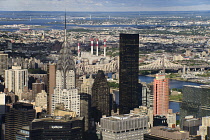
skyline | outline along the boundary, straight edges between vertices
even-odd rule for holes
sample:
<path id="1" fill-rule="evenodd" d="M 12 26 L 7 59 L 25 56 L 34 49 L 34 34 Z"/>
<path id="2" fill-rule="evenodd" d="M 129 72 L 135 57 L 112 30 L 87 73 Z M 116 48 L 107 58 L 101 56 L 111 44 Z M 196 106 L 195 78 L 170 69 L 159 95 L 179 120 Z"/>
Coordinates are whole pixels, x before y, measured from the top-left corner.
<path id="1" fill-rule="evenodd" d="M 179 0 L 174 1 L 170 0 L 134 0 L 130 1 L 126 0 L 100 0 L 102 1 L 94 0 L 35 0 L 37 1 L 31 0 L 0 0 L 0 11 L 64 11 L 66 8 L 66 11 L 71 11 L 80 12 L 84 11 L 97 12 L 103 12 L 108 11 L 112 12 L 125 11 L 193 11 L 210 10 L 210 1 L 206 0 L 192 0 L 194 1 L 186 0 L 185 1 Z"/>

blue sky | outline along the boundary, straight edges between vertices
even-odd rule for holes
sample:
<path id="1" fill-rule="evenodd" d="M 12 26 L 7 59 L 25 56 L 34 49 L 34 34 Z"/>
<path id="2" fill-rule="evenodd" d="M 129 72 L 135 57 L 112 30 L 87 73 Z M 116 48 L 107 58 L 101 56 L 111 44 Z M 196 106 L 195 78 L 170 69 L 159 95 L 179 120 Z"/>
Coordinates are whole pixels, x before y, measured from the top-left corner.
<path id="1" fill-rule="evenodd" d="M 68 11 L 185 11 L 210 10 L 210 0 L 0 0 L 0 11 L 64 11 L 65 8 Z"/>

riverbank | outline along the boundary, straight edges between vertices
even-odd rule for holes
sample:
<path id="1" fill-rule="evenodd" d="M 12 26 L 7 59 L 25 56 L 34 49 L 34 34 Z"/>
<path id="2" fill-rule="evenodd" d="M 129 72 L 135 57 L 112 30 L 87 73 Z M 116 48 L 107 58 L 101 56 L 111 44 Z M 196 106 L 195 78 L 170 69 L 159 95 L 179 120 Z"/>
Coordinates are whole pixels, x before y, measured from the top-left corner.
<path id="1" fill-rule="evenodd" d="M 184 79 L 180 77 L 175 77 L 173 78 L 168 78 L 170 79 L 179 81 L 190 82 L 202 84 L 206 84 L 204 85 L 209 84 L 210 84 L 210 83 L 200 82 L 202 81 L 197 81 L 197 79 Z M 155 77 L 155 74 L 152 74 L 148 75 L 144 75 L 145 76 L 151 77 Z M 142 75 L 142 76 L 143 76 L 143 75 Z"/>
<path id="2" fill-rule="evenodd" d="M 168 78 L 171 79 L 179 81 L 191 82 L 196 83 L 203 84 L 207 85 L 205 84 L 209 84 L 209 83 L 198 81 L 198 79 L 185 79 L 181 78 L 177 77 L 179 78 Z"/>
<path id="3" fill-rule="evenodd" d="M 181 103 L 182 101 L 173 100 L 169 100 L 170 102 L 174 102 Z"/>

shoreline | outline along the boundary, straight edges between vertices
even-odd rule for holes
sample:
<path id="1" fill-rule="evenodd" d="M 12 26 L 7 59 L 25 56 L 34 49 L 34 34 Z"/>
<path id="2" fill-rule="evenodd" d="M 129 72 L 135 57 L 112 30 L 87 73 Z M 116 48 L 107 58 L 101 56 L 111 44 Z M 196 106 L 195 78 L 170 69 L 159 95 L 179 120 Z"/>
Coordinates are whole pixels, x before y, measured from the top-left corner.
<path id="1" fill-rule="evenodd" d="M 182 101 L 173 100 L 169 100 L 169 102 L 174 102 L 181 103 Z"/>
<path id="2" fill-rule="evenodd" d="M 207 85 L 209 83 L 198 82 L 191 80 L 187 80 L 176 78 L 167 78 L 170 79 L 180 81 L 189 82 L 202 84 Z M 150 75 L 152 74 L 148 75 L 139 75 L 142 76 L 155 77 L 155 75 Z"/>

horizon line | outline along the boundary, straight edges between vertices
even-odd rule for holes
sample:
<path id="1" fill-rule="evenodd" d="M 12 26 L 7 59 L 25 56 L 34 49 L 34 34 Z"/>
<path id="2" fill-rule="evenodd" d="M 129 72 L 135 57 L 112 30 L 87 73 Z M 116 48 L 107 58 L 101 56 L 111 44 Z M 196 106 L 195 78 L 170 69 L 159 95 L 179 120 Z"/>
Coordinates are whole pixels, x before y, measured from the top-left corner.
<path id="1" fill-rule="evenodd" d="M 172 10 L 171 11 L 165 10 L 164 11 L 158 10 L 154 11 L 156 10 L 152 11 L 151 10 L 149 11 L 150 10 L 146 11 L 148 10 L 144 11 L 67 11 L 66 9 L 66 12 L 105 12 L 103 13 L 110 12 L 197 12 L 204 11 L 202 12 L 206 11 L 210 11 L 210 10 L 188 10 L 184 11 L 182 10 L 178 11 Z M 38 11 L 32 10 L 33 11 L 27 10 L 21 10 L 13 11 L 7 10 L 9 11 L 5 10 L 7 11 L 1 11 L 0 9 L 0 12 L 65 12 L 65 10 L 61 11 L 62 10 L 58 11 L 41 11 L 43 10 Z"/>

